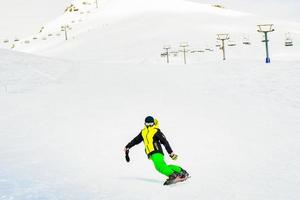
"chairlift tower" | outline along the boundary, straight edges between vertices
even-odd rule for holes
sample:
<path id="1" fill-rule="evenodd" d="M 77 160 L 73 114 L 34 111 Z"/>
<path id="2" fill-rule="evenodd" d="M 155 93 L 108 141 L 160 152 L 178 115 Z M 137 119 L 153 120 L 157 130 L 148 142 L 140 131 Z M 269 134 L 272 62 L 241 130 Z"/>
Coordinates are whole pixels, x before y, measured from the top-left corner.
<path id="1" fill-rule="evenodd" d="M 95 0 L 96 8 L 100 7 L 98 5 L 98 0 Z"/>
<path id="2" fill-rule="evenodd" d="M 166 45 L 162 48 L 166 50 L 165 54 L 167 58 L 167 63 L 169 63 L 169 49 L 172 47 L 170 45 Z"/>
<path id="3" fill-rule="evenodd" d="M 188 51 L 186 48 L 189 46 L 188 43 L 184 42 L 185 43 L 181 43 L 180 46 L 181 47 L 184 49 L 180 51 L 183 52 L 184 56 L 184 64 L 186 64 L 186 54 Z"/>
<path id="4" fill-rule="evenodd" d="M 217 40 L 221 40 L 222 44 L 220 48 L 221 50 L 222 48 L 223 54 L 223 60 L 227 59 L 225 57 L 225 40 L 229 40 L 230 39 L 229 34 L 217 34 Z"/>
<path id="5" fill-rule="evenodd" d="M 71 27 L 68 25 L 65 25 L 61 26 L 61 31 L 64 31 L 65 33 L 65 40 L 68 40 L 68 37 L 67 30 L 71 30 Z"/>
<path id="6" fill-rule="evenodd" d="M 268 39 L 268 34 L 269 32 L 273 32 L 274 31 L 273 26 L 273 24 L 262 24 L 260 25 L 256 25 L 258 26 L 258 30 L 256 31 L 263 33 L 264 35 L 264 40 L 261 42 L 265 42 L 266 50 L 266 58 L 265 62 L 268 63 L 270 63 L 269 51 L 268 44 L 269 40 Z"/>

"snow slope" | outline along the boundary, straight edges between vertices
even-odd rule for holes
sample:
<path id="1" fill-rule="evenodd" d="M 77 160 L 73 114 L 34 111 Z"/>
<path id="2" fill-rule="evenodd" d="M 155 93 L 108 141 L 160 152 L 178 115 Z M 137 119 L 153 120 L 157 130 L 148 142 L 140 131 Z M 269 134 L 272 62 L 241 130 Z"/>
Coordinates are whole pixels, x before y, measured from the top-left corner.
<path id="1" fill-rule="evenodd" d="M 287 30 L 293 30 L 297 44 L 298 23 L 286 24 L 277 20 L 276 32 L 270 34 L 271 64 L 264 64 L 264 49 L 254 25 L 262 18 L 244 13 L 228 10 L 220 11 L 205 5 L 178 0 L 172 1 L 176 7 L 170 7 L 169 1 L 106 0 L 99 10 L 92 9 L 92 5 L 83 6 L 85 19 L 78 23 L 81 18 L 73 13 L 61 16 L 48 24 L 43 34 L 53 33 L 63 22 L 75 20 L 69 41 L 65 42 L 63 36 L 16 46 L 16 50 L 34 53 L 35 55 L 13 51 L 0 50 L 0 58 L 0 196 L 0 200 L 81 199 L 91 200 L 164 199 L 197 199 L 299 200 L 300 164 L 299 156 L 300 150 L 300 115 L 299 46 L 284 49 L 282 35 Z M 144 153 L 142 144 L 130 150 L 131 162 L 125 163 L 123 148 L 143 127 L 143 120 L 148 114 L 158 118 L 161 128 L 179 158 L 176 162 L 166 157 L 167 163 L 175 163 L 187 169 L 193 177 L 186 182 L 169 187 L 162 186 L 165 177 L 157 173 Z M 160 58 L 161 48 L 166 42 L 177 48 L 178 43 L 189 39 L 192 48 L 204 48 L 215 45 L 215 33 L 229 31 L 238 38 L 244 33 L 249 33 L 253 44 L 249 47 L 239 45 L 235 48 L 227 48 L 227 60 L 222 62 L 220 50 L 197 55 L 188 54 L 188 65 L 182 65 L 182 55 L 171 58 L 171 65 L 166 64 L 165 58 Z M 244 24 L 243 29 L 239 30 L 235 26 Z M 200 32 L 205 40 L 198 39 Z M 202 26 L 196 26 L 200 20 Z"/>
<path id="2" fill-rule="evenodd" d="M 2 93 L 21 93 L 29 89 L 38 88 L 49 83 L 58 82 L 60 77 L 70 69 L 72 65 L 72 63 L 61 60 L 56 59 L 56 60 L 48 58 L 38 57 L 28 54 L 11 52 L 11 51 L 0 50 L 1 55 L 0 68 L 0 85 Z"/>
<path id="3" fill-rule="evenodd" d="M 65 8 L 71 4 L 72 0 L 53 0 L 49 1 L 45 0 L 3 0 L 0 4 L 0 17 L 1 21 L 0 26 L 0 40 L 7 39 L 22 38 L 32 34 L 33 33 L 39 31 L 42 26 L 51 20 L 62 14 Z"/>
<path id="4" fill-rule="evenodd" d="M 284 19 L 288 21 L 295 21 L 300 22 L 298 10 L 300 9 L 300 2 L 296 0 L 287 0 L 283 1 L 277 0 L 255 0 L 251 1 L 229 0 L 223 0 L 213 1 L 213 2 L 209 0 L 189 0 L 192 1 L 202 3 L 211 3 L 220 4 L 228 8 L 235 9 L 252 13 L 258 14 L 262 16 L 268 16 L 277 19 Z"/>
<path id="5" fill-rule="evenodd" d="M 1 199 L 152 199 L 271 199 L 298 199 L 299 169 L 299 143 L 300 119 L 299 62 L 279 62 L 267 66 L 263 63 L 254 61 L 246 64 L 238 61 L 217 64 L 208 62 L 206 66 L 192 65 L 168 65 L 100 64 L 95 62 L 74 65 L 66 77 L 58 83 L 51 83 L 23 93 L 2 92 L 0 100 L 1 118 L 0 189 Z M 179 159 L 176 163 L 182 165 L 191 173 L 192 177 L 188 182 L 171 187 L 162 186 L 164 177 L 156 172 L 144 153 L 142 145 L 131 150 L 131 163 L 127 164 L 124 159 L 122 149 L 138 132 L 143 126 L 143 118 L 150 113 L 160 120 L 162 130 L 168 138 L 175 152 L 179 154 Z M 45 63 L 44 59 L 36 57 L 29 62 L 31 67 L 36 62 Z M 24 62 L 18 55 L 13 59 L 20 63 Z M 24 67 L 12 63 L 8 65 L 20 69 Z M 46 64 L 39 64 L 44 68 L 49 68 Z M 173 163 L 166 155 L 167 163 Z M 33 73 L 37 69 L 28 68 Z M 21 69 L 16 74 L 23 74 Z M 149 194 L 149 190 L 157 191 Z"/>
<path id="6" fill-rule="evenodd" d="M 300 24 L 288 21 L 284 21 L 256 16 L 252 14 L 226 9 L 222 9 L 213 7 L 209 4 L 202 4 L 194 2 L 181 0 L 148 1 L 144 0 L 128 0 L 126 1 L 115 0 L 101 2 L 98 10 L 92 5 L 88 5 L 78 4 L 78 8 L 86 11 L 64 15 L 48 24 L 43 33 L 32 36 L 40 39 L 27 44 L 21 44 L 16 45 L 15 49 L 36 54 L 60 58 L 67 58 L 71 60 L 96 60 L 109 61 L 112 57 L 115 61 L 148 62 L 160 63 L 163 61 L 160 57 L 163 45 L 172 45 L 172 51 L 178 51 L 180 43 L 188 41 L 190 50 L 203 50 L 206 48 L 212 48 L 219 54 L 218 48 L 215 48 L 216 42 L 216 34 L 221 33 L 229 33 L 232 41 L 237 44 L 240 48 L 229 48 L 228 55 L 237 58 L 242 58 L 252 55 L 253 59 L 259 59 L 264 53 L 263 45 L 261 42 L 261 34 L 257 33 L 257 24 L 271 23 L 275 24 L 275 32 L 270 34 L 271 50 L 272 57 L 279 60 L 291 55 L 295 58 L 298 58 L 299 45 L 297 45 L 293 48 L 284 48 L 285 33 L 290 32 L 295 44 L 299 44 L 300 38 Z M 204 56 L 192 56 L 193 62 L 198 62 L 204 59 L 214 61 L 217 55 L 208 53 Z M 68 24 L 72 29 L 68 31 L 68 41 L 65 41 L 65 34 L 61 32 L 61 25 Z M 244 35 L 249 37 L 253 45 L 247 48 L 242 44 Z M 243 46 L 243 52 L 239 49 Z M 123 49 L 127 49 L 125 55 Z M 49 33 L 54 36 L 48 37 Z"/>

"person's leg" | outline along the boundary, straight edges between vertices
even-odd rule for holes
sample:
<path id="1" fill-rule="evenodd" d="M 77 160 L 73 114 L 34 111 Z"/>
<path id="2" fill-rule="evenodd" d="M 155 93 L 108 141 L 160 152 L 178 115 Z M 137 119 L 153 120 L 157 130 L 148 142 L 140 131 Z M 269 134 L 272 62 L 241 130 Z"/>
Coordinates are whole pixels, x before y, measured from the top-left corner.
<path id="1" fill-rule="evenodd" d="M 182 169 L 180 166 L 174 165 L 168 165 L 172 170 L 178 173 L 179 173 L 183 170 Z"/>
<path id="2" fill-rule="evenodd" d="M 169 176 L 175 172 L 181 171 L 181 168 L 177 166 L 168 165 L 165 163 L 163 154 L 159 153 L 154 153 L 156 154 L 151 155 L 150 159 L 152 160 L 157 171 L 169 177 Z"/>

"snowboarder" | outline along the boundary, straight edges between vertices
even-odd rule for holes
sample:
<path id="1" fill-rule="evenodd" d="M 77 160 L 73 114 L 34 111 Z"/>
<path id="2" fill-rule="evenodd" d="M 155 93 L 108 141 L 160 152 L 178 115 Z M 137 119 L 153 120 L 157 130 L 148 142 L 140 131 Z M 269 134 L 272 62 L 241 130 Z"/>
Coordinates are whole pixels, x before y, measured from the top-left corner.
<path id="1" fill-rule="evenodd" d="M 145 126 L 137 136 L 130 142 L 126 145 L 124 150 L 126 155 L 126 161 L 129 162 L 130 160 L 129 155 L 129 149 L 143 141 L 145 146 L 145 151 L 149 159 L 152 160 L 155 167 L 158 172 L 167 176 L 168 178 L 164 184 L 167 185 L 179 182 L 184 181 L 189 177 L 189 175 L 186 170 L 185 170 L 179 166 L 173 165 L 167 165 L 164 159 L 164 156 L 161 144 L 163 144 L 169 155 L 175 161 L 178 157 L 173 151 L 168 142 L 166 138 L 159 128 L 158 120 L 153 118 L 152 116 L 145 117 Z"/>

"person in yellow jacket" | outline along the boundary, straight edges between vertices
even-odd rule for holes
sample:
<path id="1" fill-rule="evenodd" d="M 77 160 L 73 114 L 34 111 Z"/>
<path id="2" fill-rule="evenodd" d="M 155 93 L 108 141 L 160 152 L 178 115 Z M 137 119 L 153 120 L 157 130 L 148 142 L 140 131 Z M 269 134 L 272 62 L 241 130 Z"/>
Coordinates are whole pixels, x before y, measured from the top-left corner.
<path id="1" fill-rule="evenodd" d="M 124 150 L 126 153 L 127 158 L 126 159 L 128 163 L 130 159 L 128 155 L 129 149 L 143 141 L 145 146 L 145 152 L 150 160 L 152 160 L 155 167 L 158 172 L 167 176 L 168 178 L 164 185 L 168 185 L 177 182 L 186 180 L 190 175 L 182 167 L 175 165 L 167 165 L 164 159 L 164 155 L 163 150 L 161 144 L 163 144 L 169 155 L 173 160 L 176 160 L 178 156 L 174 153 L 169 143 L 164 135 L 159 128 L 158 120 L 153 118 L 152 116 L 145 117 L 145 126 L 137 136 L 130 142 L 126 145 Z"/>

